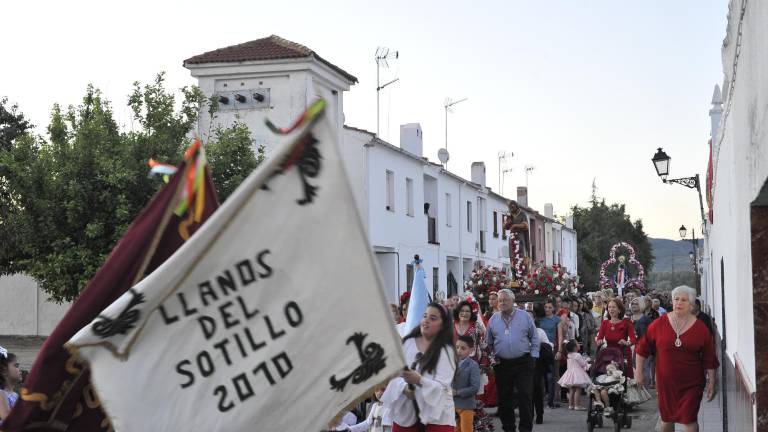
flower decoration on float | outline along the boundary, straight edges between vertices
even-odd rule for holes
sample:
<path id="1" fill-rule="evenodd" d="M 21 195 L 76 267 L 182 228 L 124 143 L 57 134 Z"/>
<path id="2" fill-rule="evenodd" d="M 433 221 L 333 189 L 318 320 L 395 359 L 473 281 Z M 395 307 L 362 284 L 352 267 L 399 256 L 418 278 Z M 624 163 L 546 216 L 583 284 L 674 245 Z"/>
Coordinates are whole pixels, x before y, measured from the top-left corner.
<path id="1" fill-rule="evenodd" d="M 526 280 L 527 287 L 524 292 L 525 294 L 540 295 L 545 295 L 565 293 L 576 293 L 578 288 L 578 276 L 568 273 L 565 268 L 559 265 L 545 266 L 542 261 L 527 277 Z"/>
<path id="2" fill-rule="evenodd" d="M 487 302 L 488 293 L 509 287 L 509 282 L 505 271 L 499 268 L 491 266 L 483 266 L 469 274 L 470 278 L 465 285 L 472 294 L 473 298 L 481 302 Z"/>
<path id="3" fill-rule="evenodd" d="M 525 274 L 525 260 L 520 247 L 521 243 L 517 233 L 513 232 L 511 235 L 511 243 L 512 247 L 511 254 L 513 266 L 516 274 L 521 275 Z"/>
<path id="4" fill-rule="evenodd" d="M 624 242 L 620 242 L 613 245 L 610 251 L 609 259 L 602 263 L 600 273 L 600 287 L 604 289 L 612 289 L 616 288 L 616 276 L 620 268 L 624 268 L 627 276 L 624 285 L 624 289 L 638 289 L 642 294 L 646 294 L 645 273 L 644 268 L 640 262 L 636 259 L 636 253 L 634 248 L 631 244 Z M 625 258 L 628 254 L 628 259 Z"/>

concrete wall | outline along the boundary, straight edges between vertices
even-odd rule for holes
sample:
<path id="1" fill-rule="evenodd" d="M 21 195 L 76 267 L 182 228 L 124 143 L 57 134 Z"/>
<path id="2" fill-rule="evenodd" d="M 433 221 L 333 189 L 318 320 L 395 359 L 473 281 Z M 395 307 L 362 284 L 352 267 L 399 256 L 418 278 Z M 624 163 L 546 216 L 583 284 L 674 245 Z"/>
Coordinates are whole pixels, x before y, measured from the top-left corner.
<path id="1" fill-rule="evenodd" d="M 0 277 L 0 334 L 4 335 L 25 336 L 46 336 L 50 334 L 69 308 L 69 303 L 59 304 L 49 301 L 49 297 L 39 289 L 34 279 L 19 274 L 19 275 L 4 276 Z"/>
<path id="2" fill-rule="evenodd" d="M 733 365 L 739 360 L 743 366 L 744 387 L 753 393 L 767 377 L 756 375 L 755 334 L 756 318 L 753 312 L 753 279 L 750 207 L 768 177 L 768 82 L 765 78 L 768 71 L 768 32 L 765 24 L 768 20 L 768 2 L 750 2 L 744 10 L 745 0 L 732 0 L 729 5 L 727 32 L 722 51 L 724 77 L 723 90 L 723 115 L 718 127 L 713 114 L 714 217 L 705 246 L 704 279 L 707 292 L 705 298 L 712 308 L 715 319 L 719 322 L 718 331 L 725 342 L 727 358 L 722 363 Z M 729 416 L 747 414 L 742 412 L 751 403 L 740 404 L 728 398 Z"/>
<path id="3" fill-rule="evenodd" d="M 754 334 L 752 326 L 742 325 L 753 322 L 752 305 L 752 282 L 750 212 L 750 203 L 756 198 L 768 175 L 768 81 L 764 80 L 768 69 L 768 42 L 765 23 L 768 19 L 768 3 L 751 2 L 744 21 L 737 75 L 734 80 L 733 70 L 742 0 L 730 2 L 731 11 L 727 34 L 723 48 L 723 66 L 725 77 L 723 88 L 724 104 L 726 108 L 718 134 L 713 157 L 715 173 L 714 194 L 714 221 L 710 231 L 709 246 L 712 253 L 712 279 L 715 283 L 713 306 L 714 311 L 722 310 L 723 300 L 720 288 L 722 279 L 726 292 L 725 308 L 727 350 L 730 356 L 739 353 L 751 382 L 755 382 Z"/>

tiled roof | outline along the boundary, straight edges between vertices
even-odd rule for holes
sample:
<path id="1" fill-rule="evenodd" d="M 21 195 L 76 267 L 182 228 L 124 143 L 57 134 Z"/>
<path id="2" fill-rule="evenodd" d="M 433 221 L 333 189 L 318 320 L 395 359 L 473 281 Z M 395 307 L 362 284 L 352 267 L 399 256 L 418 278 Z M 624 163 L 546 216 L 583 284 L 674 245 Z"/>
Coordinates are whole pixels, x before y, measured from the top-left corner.
<path id="1" fill-rule="evenodd" d="M 184 66 L 192 64 L 217 63 L 269 60 L 313 57 L 354 83 L 358 82 L 357 78 L 322 58 L 317 53 L 303 45 L 283 39 L 275 35 L 207 52 L 184 60 Z"/>

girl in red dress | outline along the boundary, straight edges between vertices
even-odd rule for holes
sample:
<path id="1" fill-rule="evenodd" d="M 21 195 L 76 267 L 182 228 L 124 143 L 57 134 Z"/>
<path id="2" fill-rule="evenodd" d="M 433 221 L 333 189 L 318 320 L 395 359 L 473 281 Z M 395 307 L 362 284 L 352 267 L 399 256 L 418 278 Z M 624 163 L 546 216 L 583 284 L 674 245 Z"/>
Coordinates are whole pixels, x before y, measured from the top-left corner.
<path id="1" fill-rule="evenodd" d="M 686 432 L 698 431 L 698 413 L 704 389 L 710 402 L 715 396 L 715 371 L 719 364 L 715 351 L 714 340 L 707 326 L 692 313 L 692 305 L 696 297 L 695 291 L 689 287 L 681 286 L 672 291 L 673 303 L 673 311 L 652 322 L 636 349 L 637 359 L 636 381 L 639 385 L 643 385 L 646 379 L 643 372 L 644 363 L 654 347 L 656 351 L 656 385 L 659 409 L 662 422 L 662 432 L 673 432 L 675 423 L 683 424 Z"/>
<path id="2" fill-rule="evenodd" d="M 634 376 L 633 372 L 632 357 L 630 347 L 636 344 L 636 338 L 633 325 L 629 319 L 625 319 L 625 310 L 622 302 L 614 298 L 609 301 L 607 307 L 609 319 L 603 320 L 596 338 L 596 342 L 598 347 L 606 342 L 608 347 L 616 347 L 621 349 L 627 362 L 627 367 L 624 375 L 632 379 Z"/>

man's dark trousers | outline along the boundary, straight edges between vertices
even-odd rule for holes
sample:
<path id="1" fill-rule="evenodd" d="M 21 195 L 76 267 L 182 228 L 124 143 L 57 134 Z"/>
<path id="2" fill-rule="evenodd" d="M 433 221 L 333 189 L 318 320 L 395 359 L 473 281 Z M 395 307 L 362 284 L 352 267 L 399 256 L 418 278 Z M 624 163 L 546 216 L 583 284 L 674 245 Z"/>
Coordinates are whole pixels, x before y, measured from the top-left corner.
<path id="1" fill-rule="evenodd" d="M 533 377 L 535 366 L 535 360 L 528 354 L 514 359 L 499 359 L 500 363 L 494 367 L 496 378 L 498 409 L 498 413 L 504 432 L 515 432 L 515 406 L 519 409 L 520 420 L 519 427 L 519 432 L 531 432 L 533 427 L 532 408 Z M 513 394 L 516 395 L 517 403 L 514 402 Z"/>

